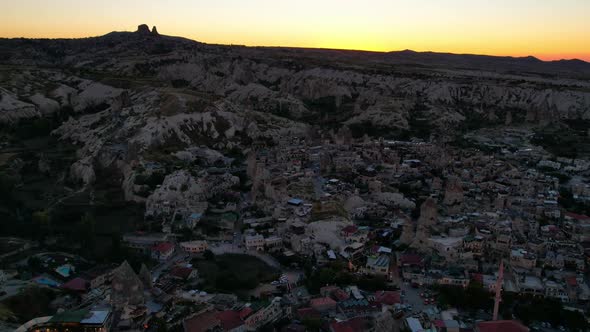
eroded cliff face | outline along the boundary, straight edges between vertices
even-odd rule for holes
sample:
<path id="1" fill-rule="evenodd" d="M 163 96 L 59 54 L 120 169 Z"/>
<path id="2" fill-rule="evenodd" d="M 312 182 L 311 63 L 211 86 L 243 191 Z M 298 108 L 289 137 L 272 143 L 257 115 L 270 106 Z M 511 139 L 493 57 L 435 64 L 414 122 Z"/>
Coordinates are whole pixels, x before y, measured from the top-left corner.
<path id="1" fill-rule="evenodd" d="M 381 58 L 345 55 L 341 52 L 213 46 L 151 33 L 144 28 L 142 33 L 112 33 L 102 37 L 79 40 L 36 41 L 30 44 L 14 40 L 0 42 L 0 48 L 12 47 L 14 55 L 6 60 L 14 68 L 3 73 L 0 94 L 0 124 L 6 125 L 59 114 L 66 119 L 53 130 L 52 136 L 77 146 L 77 160 L 70 166 L 69 175 L 73 181 L 92 186 L 101 170 L 119 173 L 126 199 L 145 200 L 137 193 L 143 189 L 135 184 L 136 166 L 154 159 L 154 154 L 179 159 L 186 157 L 181 152 L 197 146 L 223 155 L 230 151 L 249 151 L 254 141 L 270 144 L 290 135 L 305 137 L 312 126 L 332 130 L 344 127 L 349 135 L 404 136 L 422 135 L 425 139 L 432 135 L 452 137 L 464 131 L 489 126 L 541 126 L 562 120 L 590 120 L 590 81 L 570 76 L 503 73 L 499 70 L 489 71 L 403 65 Z"/>

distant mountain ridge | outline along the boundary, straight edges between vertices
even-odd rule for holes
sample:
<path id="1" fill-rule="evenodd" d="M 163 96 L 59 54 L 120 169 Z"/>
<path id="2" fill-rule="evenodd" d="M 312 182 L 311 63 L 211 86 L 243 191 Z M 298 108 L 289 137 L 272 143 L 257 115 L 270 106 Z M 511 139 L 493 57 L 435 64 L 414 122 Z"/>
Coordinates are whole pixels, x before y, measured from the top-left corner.
<path id="1" fill-rule="evenodd" d="M 280 52 L 296 52 L 302 55 L 327 55 L 331 56 L 336 55 L 340 58 L 351 58 L 360 60 L 379 61 L 385 63 L 437 67 L 441 66 L 463 69 L 509 72 L 515 71 L 554 74 L 590 75 L 590 63 L 579 59 L 546 61 L 541 60 L 533 56 L 518 57 L 469 54 L 441 53 L 429 51 L 421 52 L 409 50 L 382 52 L 355 50 L 313 48 L 285 47 L 245 46 L 208 44 L 185 38 L 159 35 L 155 26 L 150 30 L 147 25 L 141 24 L 136 32 L 111 32 L 102 36 L 94 37 L 70 39 L 54 39 L 0 38 L 0 62 L 10 61 L 12 52 L 13 57 L 20 57 L 18 48 L 24 46 L 28 47 L 36 45 L 49 48 L 49 56 L 58 55 L 63 51 L 68 54 L 84 51 L 90 47 L 103 46 L 112 47 L 113 43 L 128 43 L 129 49 L 141 49 L 145 40 L 152 43 L 158 43 L 161 52 L 173 48 L 208 47 L 223 47 L 256 50 L 272 50 Z M 62 50 L 54 49 L 61 46 Z"/>
<path id="2" fill-rule="evenodd" d="M 491 65 L 497 65 L 506 66 L 502 69 L 517 70 L 534 70 L 536 71 L 545 69 L 561 71 L 586 72 L 590 72 L 590 63 L 579 59 L 545 61 L 532 56 L 519 57 L 507 56 L 500 56 L 469 54 L 441 53 L 433 52 L 418 52 L 410 50 L 404 50 L 398 51 L 386 52 L 389 59 L 395 61 L 420 64 L 418 63 L 424 63 L 433 62 L 439 65 L 447 65 L 473 67 L 481 69 Z"/>

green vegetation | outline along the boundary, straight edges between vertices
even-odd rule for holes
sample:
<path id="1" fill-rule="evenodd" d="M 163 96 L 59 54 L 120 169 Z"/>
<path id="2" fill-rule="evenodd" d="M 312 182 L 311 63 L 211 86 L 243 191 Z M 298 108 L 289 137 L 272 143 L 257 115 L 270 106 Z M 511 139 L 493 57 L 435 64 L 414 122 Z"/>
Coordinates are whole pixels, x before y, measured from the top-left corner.
<path id="1" fill-rule="evenodd" d="M 302 324 L 305 326 L 305 330 L 308 331 L 320 331 L 322 326 L 322 320 L 318 318 L 307 318 L 302 320 Z"/>
<path id="2" fill-rule="evenodd" d="M 31 287 L 25 289 L 18 294 L 3 301 L 2 305 L 5 308 L 16 317 L 19 323 L 23 323 L 29 320 L 37 317 L 50 315 L 52 311 L 50 308 L 50 303 L 55 298 L 55 294 L 51 289 L 36 287 Z"/>
<path id="3" fill-rule="evenodd" d="M 571 212 L 581 214 L 590 215 L 590 204 L 575 200 L 571 191 L 567 189 L 562 187 L 560 190 L 559 203 L 562 207 Z"/>
<path id="4" fill-rule="evenodd" d="M 561 184 L 568 183 L 571 178 L 570 176 L 562 172 L 549 167 L 542 166 L 537 168 L 540 171 L 549 176 L 551 176 L 557 178 Z"/>
<path id="5" fill-rule="evenodd" d="M 348 218 L 348 214 L 340 203 L 336 202 L 320 202 L 322 203 L 317 203 L 313 205 L 311 213 L 311 217 L 312 221 L 316 221 L 325 219 L 329 218 L 333 216 L 339 216 L 343 218 Z"/>
<path id="6" fill-rule="evenodd" d="M 501 314 L 504 319 L 510 319 L 514 316 L 528 326 L 535 321 L 551 323 L 554 327 L 562 325 L 573 331 L 584 331 L 590 326 L 582 313 L 565 309 L 562 303 L 555 299 L 539 297 L 523 294 L 503 293 L 500 308 Z M 465 289 L 460 287 L 446 286 L 435 287 L 439 294 L 437 298 L 439 303 L 443 307 L 455 307 L 468 312 L 473 315 L 479 310 L 491 312 L 493 308 L 493 294 L 484 289 L 480 283 L 473 282 Z"/>
<path id="7" fill-rule="evenodd" d="M 548 126 L 535 132 L 535 135 L 531 141 L 533 143 L 539 145 L 556 156 L 570 158 L 576 158 L 582 155 L 587 155 L 590 151 L 589 147 L 590 143 L 586 133 L 574 130 L 572 126 L 568 126 L 560 123 Z"/>
<path id="8" fill-rule="evenodd" d="M 533 321 L 549 322 L 555 327 L 560 326 L 564 326 L 570 330 L 575 331 L 586 331 L 590 327 L 583 314 L 576 311 L 565 310 L 561 302 L 555 299 L 542 298 L 529 296 L 521 296 L 518 302 L 514 307 L 513 313 L 517 317 L 526 325 L 530 325 Z"/>
<path id="9" fill-rule="evenodd" d="M 3 171 L 0 170 L 0 200 L 6 202 L 13 199 L 12 197 L 12 193 L 14 189 L 17 182 L 15 178 L 7 173 Z"/>
<path id="10" fill-rule="evenodd" d="M 142 174 L 137 175 L 135 178 L 135 184 L 140 185 L 146 185 L 153 189 L 158 185 L 162 184 L 166 175 L 162 172 L 152 172 L 152 173 L 148 175 Z"/>
<path id="11" fill-rule="evenodd" d="M 306 275 L 306 286 L 310 293 L 319 293 L 320 288 L 327 285 L 336 285 L 342 287 L 352 285 L 356 285 L 361 289 L 368 291 L 375 291 L 388 289 L 385 277 L 375 277 L 358 275 L 350 272 L 348 270 L 343 262 L 334 262 L 320 269 L 314 269 L 315 265 L 309 261 L 305 264 L 304 268 Z"/>
<path id="12" fill-rule="evenodd" d="M 455 307 L 474 313 L 478 310 L 491 310 L 493 306 L 492 294 L 487 291 L 480 283 L 471 282 L 466 289 L 460 287 L 448 286 L 441 286 L 436 288 L 439 293 L 437 300 L 442 307 Z"/>
<path id="13" fill-rule="evenodd" d="M 252 289 L 256 287 L 261 283 L 268 282 L 278 279 L 279 274 L 277 270 L 271 267 L 256 257 L 242 254 L 225 254 L 212 257 L 208 254 L 208 259 L 200 260 L 196 260 L 192 263 L 197 267 L 201 277 L 206 280 L 202 286 L 205 291 L 221 291 L 229 292 Z"/>

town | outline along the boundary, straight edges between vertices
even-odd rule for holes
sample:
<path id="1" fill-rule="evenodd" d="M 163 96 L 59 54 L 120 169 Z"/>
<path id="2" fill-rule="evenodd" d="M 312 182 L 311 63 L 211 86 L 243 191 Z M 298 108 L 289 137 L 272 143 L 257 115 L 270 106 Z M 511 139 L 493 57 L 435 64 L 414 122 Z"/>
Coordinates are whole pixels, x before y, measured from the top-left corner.
<path id="1" fill-rule="evenodd" d="M 91 261 L 80 251 L 51 250 L 60 236 L 39 241 L 16 238 L 4 239 L 0 280 L 2 308 L 26 312 L 15 331 L 233 331 L 413 331 L 585 331 L 590 326 L 586 318 L 590 303 L 587 268 L 590 256 L 590 161 L 556 156 L 535 145 L 515 145 L 491 138 L 466 140 L 461 146 L 436 140 L 390 140 L 365 137 L 355 138 L 346 127 L 328 134 L 311 133 L 306 137 L 286 135 L 276 142 L 254 141 L 242 157 L 223 155 L 204 147 L 192 147 L 165 160 L 136 162 L 133 192 L 146 195 L 144 225 L 115 239 L 118 256 L 108 262 Z M 518 129 L 504 129 L 497 137 L 520 136 Z"/>

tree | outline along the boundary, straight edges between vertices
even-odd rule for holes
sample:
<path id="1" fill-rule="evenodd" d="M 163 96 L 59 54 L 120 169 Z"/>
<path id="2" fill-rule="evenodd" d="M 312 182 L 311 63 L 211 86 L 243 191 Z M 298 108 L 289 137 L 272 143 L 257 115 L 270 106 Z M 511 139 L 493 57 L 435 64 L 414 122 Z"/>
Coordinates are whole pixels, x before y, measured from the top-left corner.
<path id="1" fill-rule="evenodd" d="M 322 327 L 322 323 L 321 319 L 317 318 L 306 318 L 302 320 L 302 324 L 304 325 L 306 329 L 304 330 L 309 331 L 320 331 L 321 327 Z"/>
<path id="2" fill-rule="evenodd" d="M 36 238 L 40 240 L 47 234 L 53 234 L 50 217 L 48 210 L 40 210 L 42 211 L 37 211 L 33 213 L 31 217 L 33 224 L 33 232 Z"/>
<path id="3" fill-rule="evenodd" d="M 83 253 L 87 255 L 91 255 L 94 254 L 95 244 L 96 244 L 95 237 L 95 220 L 93 215 L 87 212 L 81 219 L 78 225 L 78 235 Z"/>
<path id="4" fill-rule="evenodd" d="M 215 254 L 210 250 L 205 250 L 203 254 L 204 258 L 207 260 L 214 260 L 215 258 Z"/>
<path id="5" fill-rule="evenodd" d="M 41 270 L 42 266 L 42 264 L 41 259 L 35 256 L 31 256 L 27 261 L 27 264 L 29 268 L 30 268 L 32 272 L 37 272 Z"/>
<path id="6" fill-rule="evenodd" d="M 122 245 L 122 241 L 121 236 L 119 233 L 115 233 L 111 235 L 111 244 L 109 252 L 109 257 L 110 261 L 118 263 L 120 263 L 124 260 L 125 260 L 126 255 L 126 251 L 124 247 Z"/>
<path id="7" fill-rule="evenodd" d="M 0 199 L 2 199 L 2 201 L 7 202 L 12 199 L 12 192 L 17 182 L 15 178 L 10 176 L 4 172 L 0 172 Z"/>

